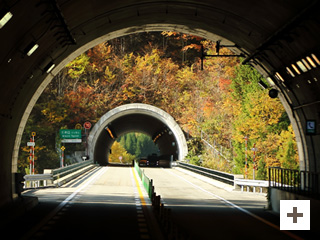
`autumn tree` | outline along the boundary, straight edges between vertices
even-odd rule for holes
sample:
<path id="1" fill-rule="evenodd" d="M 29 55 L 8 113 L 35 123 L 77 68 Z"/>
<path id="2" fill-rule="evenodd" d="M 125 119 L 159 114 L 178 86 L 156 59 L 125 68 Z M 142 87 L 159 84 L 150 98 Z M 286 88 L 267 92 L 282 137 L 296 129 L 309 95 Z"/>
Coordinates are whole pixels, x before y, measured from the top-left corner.
<path id="1" fill-rule="evenodd" d="M 37 131 L 39 160 L 37 171 L 41 172 L 44 167 L 58 164 L 59 158 L 57 134 L 60 128 L 74 128 L 76 123 L 82 123 L 88 120 L 95 124 L 103 114 L 118 106 L 129 103 L 144 103 L 156 106 L 169 113 L 193 139 L 189 145 L 190 149 L 188 157 L 193 163 L 235 173 L 244 173 L 244 135 L 249 137 L 249 150 L 255 143 L 258 149 L 257 153 L 258 177 L 266 178 L 266 169 L 271 166 L 298 168 L 297 151 L 293 133 L 289 120 L 279 100 L 269 98 L 267 92 L 258 86 L 258 81 L 265 81 L 255 70 L 248 66 L 241 66 L 239 58 L 205 58 L 203 63 L 204 69 L 200 67 L 201 45 L 207 54 L 216 54 L 215 43 L 195 36 L 174 32 L 153 32 L 129 35 L 102 43 L 80 55 L 66 66 L 53 80 L 44 91 L 31 113 L 24 133 L 21 147 L 24 148 L 32 131 Z M 114 154 L 110 156 L 112 161 L 116 161 L 120 154 L 128 157 L 141 154 L 146 140 L 140 140 L 138 135 L 134 134 L 135 140 L 131 147 L 125 148 L 122 138 L 119 144 L 114 145 Z M 22 171 L 27 165 L 27 152 L 20 151 L 19 161 Z M 83 150 L 83 145 L 69 145 L 68 151 Z M 215 147 L 215 151 L 208 147 L 200 137 L 206 134 L 206 141 Z M 252 174 L 252 152 L 248 157 L 250 174 Z M 226 48 L 222 48 L 219 54 L 233 54 Z"/>

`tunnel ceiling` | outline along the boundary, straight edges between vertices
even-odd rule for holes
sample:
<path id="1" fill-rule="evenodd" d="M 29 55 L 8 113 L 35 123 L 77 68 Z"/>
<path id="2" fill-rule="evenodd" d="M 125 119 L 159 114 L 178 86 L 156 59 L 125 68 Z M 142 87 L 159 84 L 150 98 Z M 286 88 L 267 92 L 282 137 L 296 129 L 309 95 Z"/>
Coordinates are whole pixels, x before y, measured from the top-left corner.
<path id="1" fill-rule="evenodd" d="M 153 117 L 142 114 L 133 114 L 129 115 L 123 116 L 113 121 L 108 125 L 112 130 L 118 138 L 124 134 L 131 132 L 140 132 L 150 136 L 150 137 L 155 136 L 157 132 L 160 132 L 166 127 L 164 123 Z"/>
<path id="2" fill-rule="evenodd" d="M 314 88 L 307 85 L 303 90 L 311 94 L 303 94 L 302 89 L 297 89 L 297 82 L 301 81 L 286 75 L 287 67 L 314 51 L 318 51 L 319 33 L 318 19 L 319 2 L 310 0 L 300 1 L 256 1 L 252 0 L 234 1 L 209 0 L 205 1 L 132 1 L 126 0 L 109 2 L 102 0 L 55 0 L 5 1 L 1 0 L 0 5 L 1 13 L 9 11 L 13 15 L 10 21 L 0 29 L 1 39 L 0 70 L 1 74 L 0 117 L 5 118 L 21 117 L 21 113 L 27 106 L 36 89 L 41 86 L 37 93 L 37 98 L 46 84 L 40 85 L 47 74 L 48 67 L 56 65 L 51 74 L 56 74 L 68 61 L 73 59 L 76 55 L 104 40 L 136 32 L 156 30 L 175 30 L 190 33 L 214 40 L 222 40 L 222 44 L 235 44 L 234 51 L 245 53 L 247 61 L 256 66 L 267 77 L 269 73 L 273 78 L 277 72 L 290 79 L 285 85 L 280 79 L 279 86 L 290 90 L 288 97 L 294 100 L 296 105 L 307 102 L 312 102 L 316 98 Z M 27 55 L 30 46 L 35 43 L 39 46 L 31 56 Z M 20 98 L 24 99 L 23 104 L 17 104 Z"/>

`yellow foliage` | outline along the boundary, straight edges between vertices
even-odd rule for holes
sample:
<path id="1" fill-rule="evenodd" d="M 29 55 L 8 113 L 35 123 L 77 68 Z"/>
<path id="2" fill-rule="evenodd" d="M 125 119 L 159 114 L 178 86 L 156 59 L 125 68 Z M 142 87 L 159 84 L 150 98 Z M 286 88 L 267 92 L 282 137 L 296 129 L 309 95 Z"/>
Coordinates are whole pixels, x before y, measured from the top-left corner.
<path id="1" fill-rule="evenodd" d="M 119 142 L 114 142 L 111 149 L 111 153 L 109 156 L 109 162 L 112 163 L 117 163 L 121 162 L 124 163 L 128 163 L 132 162 L 133 159 L 134 161 L 134 156 L 130 154 L 126 151 L 124 147 L 121 146 Z M 122 158 L 120 162 L 120 160 L 121 156 Z"/>

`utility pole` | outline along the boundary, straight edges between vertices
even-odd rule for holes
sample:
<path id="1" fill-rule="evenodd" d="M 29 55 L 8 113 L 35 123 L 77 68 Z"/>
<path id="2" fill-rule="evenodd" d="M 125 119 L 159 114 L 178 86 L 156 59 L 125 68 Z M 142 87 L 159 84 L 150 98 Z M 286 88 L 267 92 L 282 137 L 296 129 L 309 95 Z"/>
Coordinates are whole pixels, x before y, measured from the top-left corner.
<path id="1" fill-rule="evenodd" d="M 247 169 L 247 151 L 248 137 L 246 136 L 244 137 L 245 141 L 245 179 L 247 179 L 248 170 Z"/>
<path id="2" fill-rule="evenodd" d="M 61 149 L 62 150 L 61 155 L 61 160 L 60 167 L 64 167 L 64 156 L 65 146 L 62 146 Z"/>
<path id="3" fill-rule="evenodd" d="M 253 180 L 255 180 L 255 171 L 256 165 L 255 161 L 256 155 L 256 144 L 254 144 L 252 149 L 253 151 Z"/>
<path id="4" fill-rule="evenodd" d="M 32 138 L 30 138 L 30 142 L 27 143 L 27 146 L 30 146 L 29 163 L 30 164 L 29 171 L 30 176 L 32 173 L 32 146 L 33 142 L 32 144 Z"/>
<path id="5" fill-rule="evenodd" d="M 32 150 L 32 157 L 33 161 L 32 168 L 32 173 L 34 176 L 34 172 L 35 168 L 34 165 L 35 161 L 34 163 L 35 159 L 35 150 L 34 152 L 35 148 L 35 140 L 36 132 L 32 132 L 32 143 L 33 141 Z"/>
<path id="6" fill-rule="evenodd" d="M 27 146 L 31 147 L 30 148 L 29 159 L 29 164 L 30 164 L 29 168 L 30 170 L 29 175 L 34 174 L 34 168 L 35 152 L 35 140 L 36 132 L 32 132 L 31 135 L 30 140 L 31 141 L 27 142 Z"/>

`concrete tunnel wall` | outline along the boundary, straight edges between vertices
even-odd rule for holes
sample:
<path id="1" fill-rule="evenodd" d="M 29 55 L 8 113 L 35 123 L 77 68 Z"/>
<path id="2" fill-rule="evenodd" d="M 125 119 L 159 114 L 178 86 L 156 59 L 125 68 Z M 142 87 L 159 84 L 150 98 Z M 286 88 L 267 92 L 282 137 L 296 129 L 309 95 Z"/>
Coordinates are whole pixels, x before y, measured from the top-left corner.
<path id="1" fill-rule="evenodd" d="M 157 135 L 162 133 L 162 136 L 158 138 L 157 144 L 160 150 L 160 155 L 174 155 L 174 159 L 181 160 L 187 155 L 188 151 L 185 135 L 175 120 L 167 113 L 159 108 L 150 105 L 138 103 L 133 103 L 114 108 L 101 117 L 101 118 L 93 127 L 88 137 L 89 157 L 99 164 L 103 165 L 107 164 L 107 158 L 110 149 L 117 137 L 130 132 L 141 132 L 153 138 Z M 107 131 L 105 127 L 109 127 L 114 137 L 113 139 Z"/>

